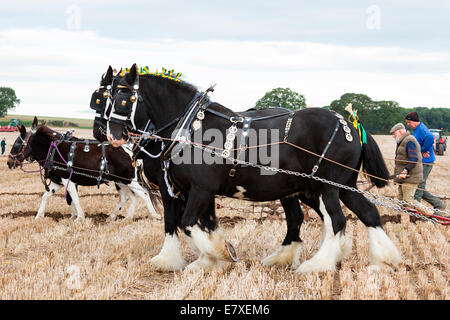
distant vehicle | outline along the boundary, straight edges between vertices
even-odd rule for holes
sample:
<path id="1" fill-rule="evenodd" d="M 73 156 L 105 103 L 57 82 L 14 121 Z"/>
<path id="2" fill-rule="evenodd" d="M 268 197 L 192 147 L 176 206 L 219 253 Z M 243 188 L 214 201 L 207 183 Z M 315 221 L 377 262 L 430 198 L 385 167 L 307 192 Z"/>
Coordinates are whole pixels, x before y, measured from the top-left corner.
<path id="1" fill-rule="evenodd" d="M 435 138 L 435 150 L 436 154 L 440 155 L 444 155 L 445 150 L 446 152 L 447 142 L 447 137 L 444 137 L 442 129 L 430 129 L 430 132 L 433 133 L 433 134 Z"/>
<path id="2" fill-rule="evenodd" d="M 18 131 L 21 123 L 19 119 L 15 118 L 14 118 L 12 119 L 11 119 L 8 125 L 4 126 L 0 126 L 0 132 L 11 132 Z"/>

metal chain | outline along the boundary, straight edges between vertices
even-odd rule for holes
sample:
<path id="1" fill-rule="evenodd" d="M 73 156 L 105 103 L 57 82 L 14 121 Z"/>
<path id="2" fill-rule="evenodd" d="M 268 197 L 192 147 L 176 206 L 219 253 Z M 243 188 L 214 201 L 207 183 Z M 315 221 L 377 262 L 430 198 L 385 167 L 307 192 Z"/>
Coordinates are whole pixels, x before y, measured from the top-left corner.
<path id="1" fill-rule="evenodd" d="M 340 188 L 361 194 L 365 196 L 369 196 L 368 200 L 376 205 L 381 205 L 407 214 L 421 219 L 435 223 L 442 223 L 436 218 L 414 213 L 402 208 L 402 206 L 412 205 L 406 201 L 397 199 L 367 191 L 362 190 L 349 186 L 345 185 L 309 174 L 285 169 L 266 166 L 264 165 L 256 164 L 235 158 L 222 156 L 222 153 L 217 152 L 210 148 L 205 147 L 188 140 L 187 142 L 191 144 L 192 146 L 210 153 L 214 156 L 217 156 L 231 161 L 238 164 L 245 165 L 264 170 L 296 176 L 299 177 L 308 178 Z M 446 211 L 435 209 L 436 212 L 442 213 L 448 216 L 450 215 L 450 211 L 446 210 Z M 425 209 L 427 209 L 426 205 L 419 204 Z"/>
<path id="2" fill-rule="evenodd" d="M 123 186 L 133 189 L 137 190 L 141 190 L 134 187 L 133 187 L 129 185 L 104 178 L 103 179 L 102 177 L 101 182 L 108 183 L 112 183 Z M 75 174 L 97 180 L 97 176 L 90 175 L 82 172 L 76 171 L 74 169 L 73 174 Z M 56 169 L 64 171 L 67 171 L 67 168 L 57 166 L 53 166 L 52 169 Z M 135 181 L 145 190 L 147 190 L 147 187 L 142 183 L 138 181 Z M 159 192 L 154 190 L 148 190 L 154 195 L 159 195 Z"/>

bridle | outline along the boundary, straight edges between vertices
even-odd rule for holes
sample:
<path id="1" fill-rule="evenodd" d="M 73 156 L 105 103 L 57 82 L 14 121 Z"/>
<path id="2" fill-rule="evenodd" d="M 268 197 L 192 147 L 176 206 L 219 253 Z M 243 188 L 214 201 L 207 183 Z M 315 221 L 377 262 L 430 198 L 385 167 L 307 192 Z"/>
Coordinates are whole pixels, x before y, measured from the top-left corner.
<path id="1" fill-rule="evenodd" d="M 109 115 L 108 121 L 121 125 L 128 130 L 129 128 L 135 130 L 136 130 L 136 126 L 134 121 L 134 117 L 138 101 L 142 101 L 142 97 L 138 94 L 139 86 L 139 75 L 138 73 L 134 83 L 132 87 L 123 80 L 117 87 L 118 91 L 114 94 L 111 111 Z M 128 89 L 129 92 L 124 91 L 123 89 Z"/>
<path id="2" fill-rule="evenodd" d="M 28 133 L 24 140 L 20 135 L 19 137 L 21 140 L 22 141 L 21 146 L 22 146 L 21 150 L 17 153 L 15 154 L 9 153 L 8 158 L 9 158 L 14 161 L 14 166 L 18 165 L 22 165 L 22 162 L 27 158 L 23 156 L 23 155 L 28 144 L 28 142 L 31 136 L 31 133 Z M 18 157 L 21 156 L 23 157 L 23 160 L 19 160 Z"/>

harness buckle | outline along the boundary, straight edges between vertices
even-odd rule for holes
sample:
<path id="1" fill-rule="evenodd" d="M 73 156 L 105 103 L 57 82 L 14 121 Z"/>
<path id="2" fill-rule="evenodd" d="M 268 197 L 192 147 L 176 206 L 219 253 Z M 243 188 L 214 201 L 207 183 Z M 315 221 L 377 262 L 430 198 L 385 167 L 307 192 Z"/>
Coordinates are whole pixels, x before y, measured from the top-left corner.
<path id="1" fill-rule="evenodd" d="M 242 116 L 236 117 L 232 116 L 231 118 L 230 116 L 230 121 L 234 123 L 242 123 L 244 122 L 244 118 Z"/>

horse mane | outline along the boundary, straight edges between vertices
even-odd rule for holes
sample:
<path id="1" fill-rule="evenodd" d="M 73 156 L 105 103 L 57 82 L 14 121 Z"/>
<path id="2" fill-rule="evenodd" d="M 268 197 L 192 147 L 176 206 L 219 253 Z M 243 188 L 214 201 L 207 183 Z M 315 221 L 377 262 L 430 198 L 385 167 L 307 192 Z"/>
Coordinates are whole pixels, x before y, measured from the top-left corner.
<path id="1" fill-rule="evenodd" d="M 36 131 L 36 135 L 38 135 L 43 136 L 47 138 L 51 141 L 55 141 L 60 140 L 63 136 L 64 135 L 50 128 L 45 125 L 42 125 L 38 127 Z"/>

